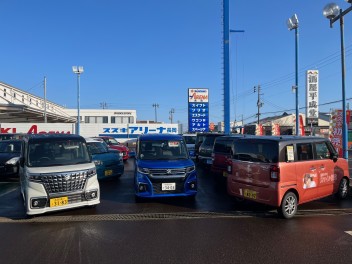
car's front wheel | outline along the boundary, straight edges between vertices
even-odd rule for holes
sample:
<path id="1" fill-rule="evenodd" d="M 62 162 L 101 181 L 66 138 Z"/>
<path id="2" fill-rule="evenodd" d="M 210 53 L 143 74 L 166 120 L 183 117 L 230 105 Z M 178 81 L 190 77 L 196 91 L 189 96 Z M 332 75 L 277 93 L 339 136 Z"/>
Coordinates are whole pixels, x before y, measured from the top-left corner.
<path id="1" fill-rule="evenodd" d="M 337 191 L 336 196 L 340 199 L 345 199 L 348 195 L 349 188 L 347 179 L 346 178 L 342 178 L 339 185 L 338 192 Z"/>
<path id="2" fill-rule="evenodd" d="M 287 192 L 289 193 L 286 193 L 281 203 L 281 205 L 279 209 L 278 210 L 279 214 L 286 219 L 290 219 L 291 218 L 296 214 L 297 210 L 298 202 L 296 194 L 292 192 Z"/>

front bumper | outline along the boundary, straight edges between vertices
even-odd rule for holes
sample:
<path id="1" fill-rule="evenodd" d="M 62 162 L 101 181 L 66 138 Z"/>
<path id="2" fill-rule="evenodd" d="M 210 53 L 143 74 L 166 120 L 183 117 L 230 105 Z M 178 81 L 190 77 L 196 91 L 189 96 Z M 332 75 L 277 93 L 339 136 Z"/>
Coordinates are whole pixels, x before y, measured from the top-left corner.
<path id="1" fill-rule="evenodd" d="M 26 187 L 24 191 L 25 199 L 26 215 L 34 215 L 74 208 L 86 206 L 92 206 L 100 203 L 100 191 L 99 184 L 95 176 L 88 179 L 85 187 L 83 190 L 72 192 L 57 193 L 49 195 L 46 191 L 43 184 L 39 183 L 33 182 L 28 181 Z M 68 204 L 58 205 L 60 204 L 52 205 L 50 204 L 50 200 L 55 198 L 58 200 L 66 200 L 67 197 Z M 35 206 L 36 202 L 38 203 L 38 206 Z M 95 193 L 93 198 L 92 193 Z"/>

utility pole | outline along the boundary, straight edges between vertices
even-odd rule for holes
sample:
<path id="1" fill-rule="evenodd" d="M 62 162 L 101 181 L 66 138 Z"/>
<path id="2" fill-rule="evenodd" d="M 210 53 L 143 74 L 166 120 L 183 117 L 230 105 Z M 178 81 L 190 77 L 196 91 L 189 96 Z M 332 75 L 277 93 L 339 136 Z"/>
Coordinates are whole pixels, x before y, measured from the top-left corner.
<path id="1" fill-rule="evenodd" d="M 254 86 L 254 92 L 258 91 L 256 92 L 258 93 L 257 106 L 258 110 L 257 117 L 257 122 L 258 126 L 260 122 L 260 109 L 263 105 L 263 104 L 260 99 L 260 96 L 264 94 L 259 93 L 261 92 L 261 88 L 259 84 L 258 86 Z"/>
<path id="2" fill-rule="evenodd" d="M 173 122 L 173 115 L 175 112 L 174 108 L 172 108 L 169 112 L 170 116 L 169 118 L 171 121 L 171 125 Z"/>
<path id="3" fill-rule="evenodd" d="M 157 123 L 157 108 L 159 108 L 159 104 L 155 103 L 152 105 L 155 109 L 155 123 Z"/>
<path id="4" fill-rule="evenodd" d="M 100 102 L 100 107 L 103 109 L 107 109 L 108 107 L 107 103 L 106 102 L 102 102 L 101 104 Z"/>

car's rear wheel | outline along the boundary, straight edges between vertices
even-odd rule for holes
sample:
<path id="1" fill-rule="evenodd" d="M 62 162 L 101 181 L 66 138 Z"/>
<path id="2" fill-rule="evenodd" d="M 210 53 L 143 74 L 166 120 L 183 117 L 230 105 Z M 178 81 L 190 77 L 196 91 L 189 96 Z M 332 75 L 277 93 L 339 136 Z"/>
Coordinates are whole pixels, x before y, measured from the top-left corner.
<path id="1" fill-rule="evenodd" d="M 348 195 L 349 188 L 347 179 L 346 178 L 342 178 L 339 184 L 338 193 L 337 191 L 336 196 L 340 199 L 345 199 Z"/>
<path id="2" fill-rule="evenodd" d="M 281 205 L 279 209 L 278 210 L 279 214 L 286 219 L 292 218 L 296 213 L 297 211 L 298 202 L 296 194 L 292 192 L 287 192 L 289 193 L 286 193 L 281 203 Z"/>

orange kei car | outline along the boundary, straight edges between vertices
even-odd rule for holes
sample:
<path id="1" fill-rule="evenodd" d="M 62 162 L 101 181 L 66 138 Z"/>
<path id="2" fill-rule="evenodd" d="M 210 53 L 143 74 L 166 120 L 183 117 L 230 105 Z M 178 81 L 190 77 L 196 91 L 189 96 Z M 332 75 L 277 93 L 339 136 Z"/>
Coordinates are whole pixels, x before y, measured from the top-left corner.
<path id="1" fill-rule="evenodd" d="M 230 195 L 237 197 L 251 200 L 272 206 L 277 207 L 279 214 L 285 218 L 291 218 L 296 214 L 298 204 L 304 203 L 334 194 L 341 199 L 348 197 L 350 179 L 349 174 L 348 163 L 346 159 L 339 158 L 335 150 L 329 140 L 324 138 L 316 137 L 278 136 L 257 136 L 259 137 L 241 138 L 234 142 L 235 153 L 229 163 L 228 167 L 227 190 Z"/>

